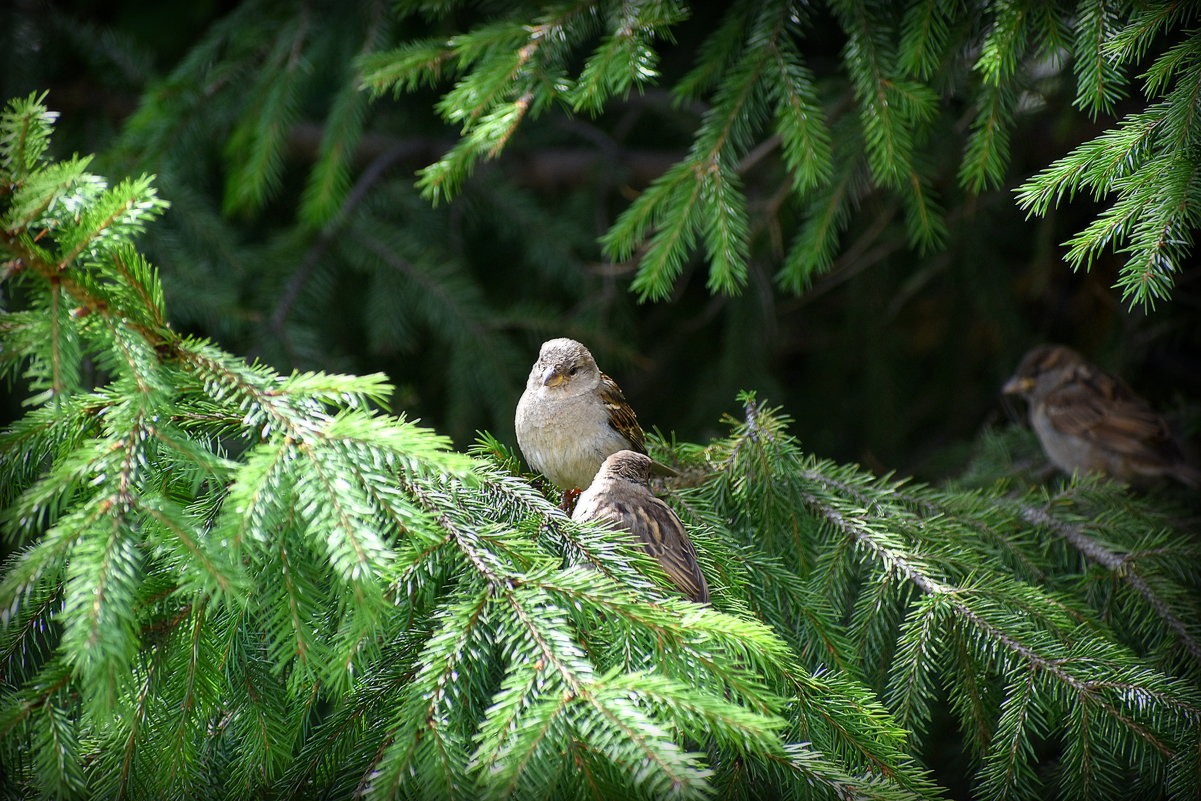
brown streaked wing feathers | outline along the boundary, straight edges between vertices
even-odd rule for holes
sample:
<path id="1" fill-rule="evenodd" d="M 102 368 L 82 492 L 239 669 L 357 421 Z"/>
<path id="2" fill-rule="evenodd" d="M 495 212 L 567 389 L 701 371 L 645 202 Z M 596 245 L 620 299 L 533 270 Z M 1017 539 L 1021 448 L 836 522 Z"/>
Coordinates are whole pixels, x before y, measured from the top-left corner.
<path id="1" fill-rule="evenodd" d="M 1049 418 L 1062 431 L 1098 442 L 1116 453 L 1149 457 L 1169 455 L 1176 450 L 1164 422 L 1144 401 L 1119 379 L 1091 368 L 1084 368 L 1076 372 L 1077 383 L 1070 383 L 1046 395 L 1044 407 Z"/>
<path id="2" fill-rule="evenodd" d="M 649 554 L 657 560 L 673 583 L 691 599 L 699 603 L 707 603 L 709 598 L 707 584 L 700 569 L 695 549 L 677 516 L 663 501 L 648 494 L 636 504 L 618 503 L 604 503 L 597 511 L 597 516 L 610 519 L 623 529 L 635 534 Z"/>
<path id="3" fill-rule="evenodd" d="M 629 441 L 631 450 L 646 454 L 645 435 L 633 411 L 616 382 L 606 374 L 600 373 L 600 395 L 609 416 L 609 424 Z"/>

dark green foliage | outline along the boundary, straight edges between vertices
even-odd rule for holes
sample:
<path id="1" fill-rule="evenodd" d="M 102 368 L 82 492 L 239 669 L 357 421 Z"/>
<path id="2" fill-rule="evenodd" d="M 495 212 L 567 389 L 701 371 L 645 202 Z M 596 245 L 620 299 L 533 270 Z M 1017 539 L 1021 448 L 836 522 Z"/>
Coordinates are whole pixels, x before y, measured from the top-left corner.
<path id="1" fill-rule="evenodd" d="M 1091 114 L 1110 113 L 1127 94 L 1128 72 L 1159 33 L 1188 24 L 1196 10 L 1179 3 L 1084 2 L 1076 4 L 1008 0 L 977 5 L 944 2 L 880 3 L 833 0 L 828 5 L 846 41 L 840 55 L 858 115 L 844 134 L 877 187 L 897 194 L 911 245 L 927 251 L 945 242 L 947 230 L 926 143 L 953 122 L 940 111 L 938 84 L 951 79 L 975 106 L 958 179 L 972 193 L 1002 184 L 1010 154 L 1009 141 L 1020 101 L 1033 104 L 1031 76 L 1072 51 L 1077 104 Z M 644 300 L 668 298 L 698 246 L 709 266 L 709 291 L 731 293 L 745 288 L 749 256 L 748 204 L 738 178 L 763 147 L 779 147 L 797 202 L 828 196 L 808 211 L 780 278 L 783 285 L 799 292 L 815 269 L 829 266 L 847 215 L 829 211 L 855 200 L 831 178 L 830 124 L 846 116 L 846 108 L 826 110 L 801 48 L 813 22 L 812 13 L 784 0 L 732 3 L 700 47 L 696 66 L 674 86 L 677 99 L 709 101 L 687 156 L 651 184 L 606 233 L 603 242 L 610 259 L 638 262 L 633 287 Z M 407 45 L 360 60 L 364 83 L 375 92 L 404 91 L 458 77 L 438 105 L 445 120 L 462 126 L 460 143 L 422 173 L 421 187 L 434 200 L 456 196 L 478 160 L 495 158 L 522 124 L 554 104 L 597 114 L 607 101 L 659 77 L 653 43 L 689 15 L 681 3 L 626 5 L 587 2 L 558 6 L 528 20 L 521 10 L 448 39 Z M 1195 36 L 1187 35 L 1153 62 L 1144 76 L 1147 109 L 1130 117 L 1157 129 L 1145 153 L 1125 155 L 1121 174 L 1108 171 L 1083 147 L 1028 182 L 1020 192 L 1022 205 L 1040 214 L 1081 184 L 1109 191 L 1125 175 L 1119 203 L 1073 240 L 1069 262 L 1089 266 L 1099 250 L 1132 242 L 1120 281 L 1130 302 L 1145 305 L 1168 295 L 1198 222 L 1190 177 L 1196 171 L 1194 103 L 1197 80 Z M 587 56 L 577 76 L 566 68 L 572 49 L 600 35 L 602 44 Z M 974 62 L 970 37 L 980 37 Z"/>

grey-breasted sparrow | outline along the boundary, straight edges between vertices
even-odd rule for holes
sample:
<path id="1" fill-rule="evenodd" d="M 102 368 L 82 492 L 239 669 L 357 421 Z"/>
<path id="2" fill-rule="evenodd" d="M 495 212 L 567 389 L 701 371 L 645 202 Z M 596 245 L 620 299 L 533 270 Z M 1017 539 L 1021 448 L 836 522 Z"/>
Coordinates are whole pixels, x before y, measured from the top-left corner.
<path id="1" fill-rule="evenodd" d="M 528 463 L 562 490 L 569 491 L 589 486 L 605 458 L 617 451 L 626 449 L 645 454 L 645 435 L 633 411 L 617 384 L 599 369 L 592 355 L 584 345 L 572 339 L 558 338 L 543 343 L 516 409 L 515 426 L 518 443 Z M 674 476 L 674 470 L 655 462 L 655 473 Z"/>
<path id="2" fill-rule="evenodd" d="M 1164 420 L 1152 410 L 1148 403 L 1120 379 L 1091 364 L 1073 349 L 1058 345 L 1040 345 L 1027 352 L 1002 391 L 1024 397 L 1029 403 L 1029 420 L 1048 458 L 1060 471 L 1100 472 L 1128 484 L 1143 485 L 1168 476 L 1190 487 L 1201 487 L 1201 472 L 1186 463 Z"/>
<path id="3" fill-rule="evenodd" d="M 631 533 L 661 565 L 668 576 L 679 589 L 696 603 L 708 603 L 709 595 L 707 584 L 699 566 L 695 549 L 678 517 L 666 503 L 652 494 L 648 485 L 652 460 L 644 454 L 621 449 L 606 458 L 590 485 L 580 496 L 572 517 L 579 522 L 596 521 L 607 522 L 610 527 Z"/>

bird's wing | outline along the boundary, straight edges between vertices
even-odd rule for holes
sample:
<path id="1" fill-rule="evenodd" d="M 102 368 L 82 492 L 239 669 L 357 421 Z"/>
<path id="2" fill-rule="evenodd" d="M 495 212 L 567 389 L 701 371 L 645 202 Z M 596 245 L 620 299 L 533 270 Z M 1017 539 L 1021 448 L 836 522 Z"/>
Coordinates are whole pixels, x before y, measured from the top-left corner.
<path id="1" fill-rule="evenodd" d="M 579 521 L 604 521 L 614 529 L 628 532 L 637 538 L 647 552 L 657 560 L 673 583 L 691 599 L 699 603 L 708 603 L 709 596 L 707 584 L 699 566 L 695 549 L 678 517 L 666 504 L 644 489 L 635 496 L 617 499 L 606 493 L 590 489 L 581 497 L 573 518 Z"/>
<path id="2" fill-rule="evenodd" d="M 670 578 L 688 597 L 699 603 L 707 603 L 709 595 L 706 581 L 700 569 L 695 549 L 678 517 L 663 501 L 647 493 L 637 504 L 614 504 L 612 515 L 627 530 L 637 536 L 648 553 L 656 559 Z"/>
<path id="3" fill-rule="evenodd" d="M 1066 433 L 1093 441 L 1115 453 L 1146 458 L 1170 458 L 1176 449 L 1165 423 L 1144 400 L 1118 379 L 1095 369 L 1076 371 L 1074 379 L 1048 394 L 1045 399 L 1046 414 L 1053 425 Z"/>
<path id="4" fill-rule="evenodd" d="M 599 393 L 607 412 L 609 425 L 620 433 L 630 444 L 630 450 L 645 454 L 646 450 L 644 433 L 631 406 L 626 400 L 622 391 L 615 381 L 606 374 L 601 373 Z"/>
<path id="5" fill-rule="evenodd" d="M 698 603 L 707 603 L 709 598 L 707 583 L 700 569 L 695 549 L 682 524 L 674 512 L 661 499 L 650 497 L 649 502 L 638 507 L 638 513 L 649 519 L 636 529 L 647 551 L 658 560 L 670 578 L 689 598 Z"/>

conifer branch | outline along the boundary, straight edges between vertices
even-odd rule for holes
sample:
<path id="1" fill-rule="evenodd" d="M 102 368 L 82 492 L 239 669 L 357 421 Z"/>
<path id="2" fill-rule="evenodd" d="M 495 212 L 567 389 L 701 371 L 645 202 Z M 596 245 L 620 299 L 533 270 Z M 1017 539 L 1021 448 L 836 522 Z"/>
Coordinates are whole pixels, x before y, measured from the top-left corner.
<path id="1" fill-rule="evenodd" d="M 10 235 L 6 232 L 0 244 L 17 258 L 23 269 L 31 269 L 43 277 L 50 285 L 59 287 L 68 293 L 78 310 L 77 316 L 98 315 L 105 319 L 116 317 L 121 320 L 120 325 L 137 333 L 154 348 L 166 343 L 162 333 L 139 323 L 124 314 L 125 310 L 111 308 L 108 299 L 72 276 L 70 271 L 61 271 L 57 265 L 51 263 L 19 237 Z"/>
<path id="2" fill-rule="evenodd" d="M 1172 611 L 1168 604 L 1155 593 L 1133 565 L 1086 534 L 1082 528 L 1052 517 L 1046 510 L 1024 505 L 1017 507 L 1021 518 L 1031 524 L 1051 531 L 1069 543 L 1091 561 L 1105 568 L 1135 589 L 1175 633 L 1194 660 L 1201 663 L 1201 643 Z"/>

